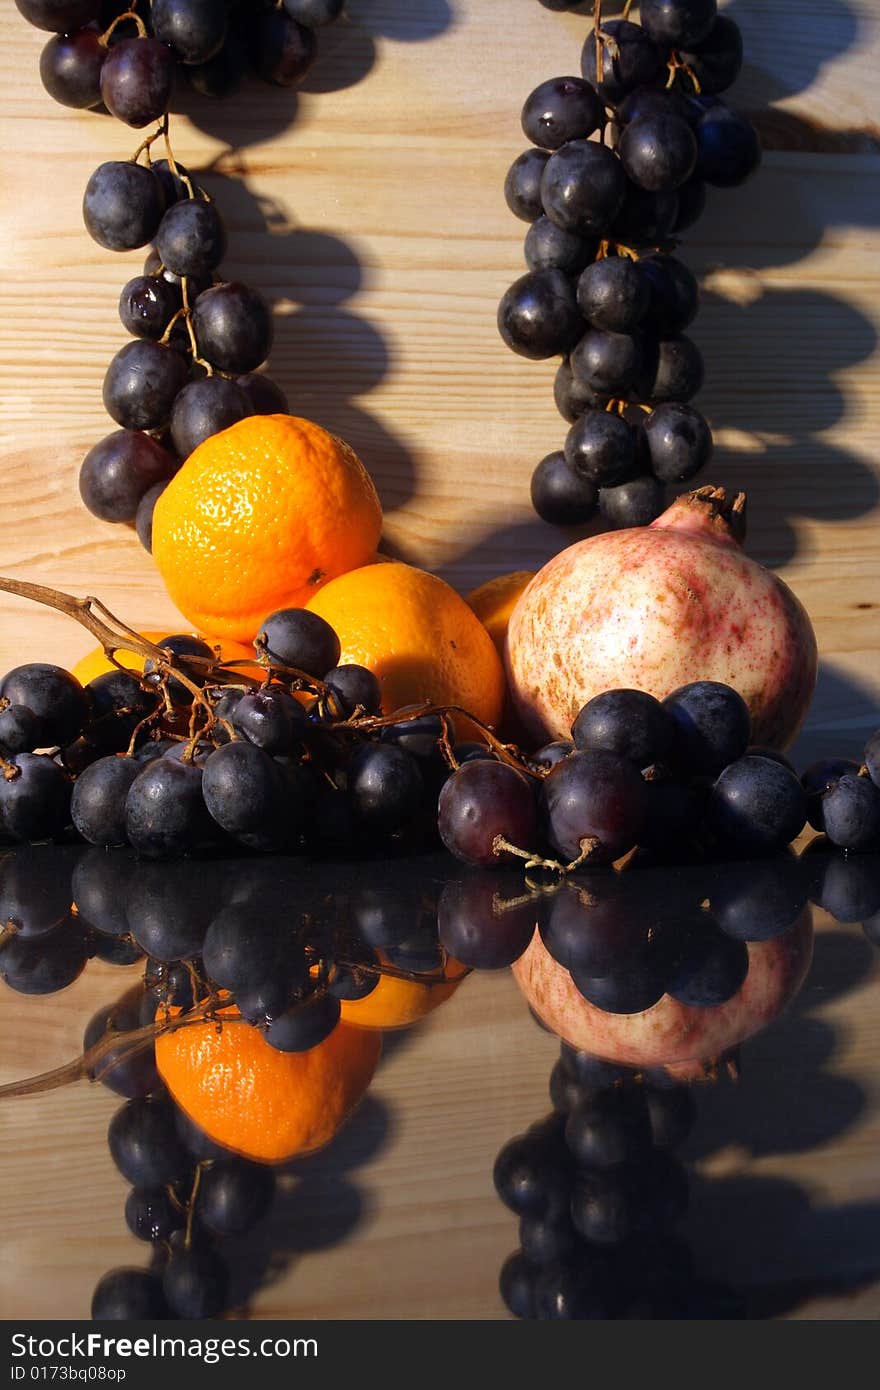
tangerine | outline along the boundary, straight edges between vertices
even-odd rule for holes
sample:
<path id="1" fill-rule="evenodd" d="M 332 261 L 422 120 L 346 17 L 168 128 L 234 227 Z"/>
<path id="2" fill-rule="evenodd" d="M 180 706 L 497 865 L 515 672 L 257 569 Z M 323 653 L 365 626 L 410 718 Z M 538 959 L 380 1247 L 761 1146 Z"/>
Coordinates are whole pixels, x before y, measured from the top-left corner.
<path id="1" fill-rule="evenodd" d="M 489 632 L 499 654 L 503 658 L 504 643 L 511 614 L 518 599 L 529 582 L 535 577 L 534 572 L 524 571 L 515 571 L 494 577 L 473 589 L 465 596 L 465 600 Z"/>
<path id="2" fill-rule="evenodd" d="M 381 1050 L 381 1035 L 341 1022 L 323 1042 L 305 1052 L 282 1052 L 268 1045 L 259 1029 L 243 1021 L 234 1005 L 219 1009 L 217 1017 L 161 1034 L 155 1040 L 157 1070 L 176 1103 L 196 1125 L 214 1141 L 247 1158 L 276 1164 L 323 1147 L 333 1138 L 368 1090 Z M 160 1024 L 165 1019 L 164 1008 L 155 1016 Z"/>
<path id="3" fill-rule="evenodd" d="M 200 443 L 158 497 L 153 518 L 152 553 L 172 600 L 193 625 L 222 639 L 251 641 L 264 617 L 279 608 L 302 606 L 329 580 L 369 562 L 377 548 L 382 524 L 381 506 L 371 479 L 352 448 L 317 424 L 302 418 L 279 414 L 247 417 Z"/>
<path id="4" fill-rule="evenodd" d="M 438 576 L 397 561 L 359 568 L 330 581 L 311 598 L 307 606 L 325 618 L 335 629 L 342 645 L 341 663 L 360 663 L 373 671 L 381 683 L 383 712 L 390 713 L 404 706 L 423 703 L 460 705 L 489 725 L 498 723 L 506 691 L 503 667 L 490 635 L 463 598 Z"/>
<path id="5" fill-rule="evenodd" d="M 444 979 L 435 981 L 424 979 L 418 980 L 382 973 L 374 989 L 362 999 L 342 1000 L 341 1016 L 344 1021 L 362 1028 L 391 1030 L 407 1027 L 421 1019 L 451 997 L 469 972 L 468 968 L 449 958 L 446 963 Z M 389 962 L 383 952 L 377 951 L 380 966 L 388 967 Z"/>

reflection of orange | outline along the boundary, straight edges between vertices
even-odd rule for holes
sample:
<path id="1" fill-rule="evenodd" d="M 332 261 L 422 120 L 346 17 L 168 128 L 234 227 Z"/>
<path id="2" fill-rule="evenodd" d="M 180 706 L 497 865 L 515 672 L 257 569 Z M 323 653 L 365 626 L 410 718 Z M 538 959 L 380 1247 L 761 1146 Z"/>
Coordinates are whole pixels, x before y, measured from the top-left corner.
<path id="1" fill-rule="evenodd" d="M 444 972 L 447 978 L 438 983 L 400 978 L 394 975 L 382 974 L 374 990 L 362 999 L 342 1001 L 342 1019 L 363 1029 L 394 1029 L 407 1027 L 427 1015 L 451 996 L 468 973 L 468 969 L 455 960 L 447 959 Z M 379 964 L 389 968 L 390 962 L 382 952 L 378 952 Z"/>
<path id="2" fill-rule="evenodd" d="M 155 1038 L 156 1060 L 159 1073 L 176 1103 L 212 1139 L 239 1154 L 261 1162 L 276 1163 L 322 1147 L 334 1136 L 368 1089 L 381 1049 L 381 1036 L 340 1023 L 325 1041 L 302 1053 L 283 1053 L 271 1047 L 257 1029 L 242 1021 L 233 1006 L 220 1010 L 221 1029 L 214 1020 L 193 1024 Z M 162 1022 L 165 1014 L 160 1009 L 156 1022 Z"/>
<path id="3" fill-rule="evenodd" d="M 534 576 L 534 572 L 516 571 L 498 576 L 483 583 L 465 595 L 465 600 L 487 629 L 500 655 L 503 655 L 504 643 L 512 610 L 524 589 Z"/>
<path id="4" fill-rule="evenodd" d="M 158 497 L 153 517 L 152 556 L 173 600 L 194 626 L 239 641 L 250 641 L 267 615 L 280 608 L 302 606 L 327 581 L 371 560 L 378 544 L 383 514 L 370 476 L 351 447 L 310 420 L 281 414 L 247 417 L 201 442 Z"/>
<path id="5" fill-rule="evenodd" d="M 404 706 L 424 703 L 460 705 L 487 723 L 496 725 L 501 713 L 505 687 L 503 668 L 487 631 L 459 594 L 435 574 L 397 562 L 365 566 L 332 580 L 309 601 L 308 607 L 325 618 L 338 633 L 342 646 L 341 662 L 360 663 L 373 671 L 381 683 L 383 712 L 389 713 Z"/>

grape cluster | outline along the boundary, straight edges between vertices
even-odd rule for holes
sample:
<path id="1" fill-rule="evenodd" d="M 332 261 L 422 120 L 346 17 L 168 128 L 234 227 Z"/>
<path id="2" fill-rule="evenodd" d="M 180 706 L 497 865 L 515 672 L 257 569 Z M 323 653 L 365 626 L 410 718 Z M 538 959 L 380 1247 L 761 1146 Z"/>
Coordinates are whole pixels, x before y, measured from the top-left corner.
<path id="1" fill-rule="evenodd" d="M 212 98 L 227 98 L 233 94 L 249 71 L 267 82 L 283 86 L 295 85 L 304 78 L 317 57 L 317 30 L 341 17 L 343 0 L 178 0 L 16 0 L 18 11 L 35 27 L 52 33 L 40 56 L 40 76 L 47 93 L 61 105 L 81 109 L 102 107 L 130 125 L 143 127 L 164 114 L 177 81 L 183 79 L 196 91 Z"/>
<path id="2" fill-rule="evenodd" d="M 549 1085 L 555 1112 L 506 1144 L 495 1161 L 494 1180 L 499 1197 L 519 1218 L 519 1248 L 505 1260 L 500 1276 L 500 1295 L 511 1312 L 521 1319 L 568 1320 L 623 1318 L 683 1318 L 742 1315 L 732 1295 L 696 1279 L 691 1248 L 675 1234 L 675 1226 L 687 1209 L 689 1184 L 685 1167 L 672 1151 L 686 1140 L 695 1120 L 694 1098 L 688 1086 L 649 1080 L 633 1071 L 563 1045 Z"/>
<path id="3" fill-rule="evenodd" d="M 644 0 L 638 25 L 627 19 L 602 20 L 600 2 L 581 55 L 582 76 L 562 76 L 540 83 L 523 104 L 522 127 L 532 146 L 514 160 L 505 180 L 505 196 L 512 213 L 530 224 L 524 247 L 528 271 L 505 292 L 498 309 L 499 334 L 513 351 L 532 360 L 562 356 L 553 387 L 557 408 L 570 427 L 563 448 L 547 455 L 536 467 L 531 484 L 532 505 L 544 521 L 579 526 L 599 513 L 609 528 L 647 525 L 665 509 L 667 486 L 691 480 L 708 462 L 714 445 L 708 423 L 691 403 L 704 381 L 703 359 L 687 331 L 698 310 L 698 283 L 674 251 L 680 234 L 695 223 L 704 207 L 707 186 L 739 186 L 759 166 L 760 146 L 754 127 L 719 98 L 736 77 L 742 62 L 742 38 L 735 22 L 716 11 L 716 0 Z"/>

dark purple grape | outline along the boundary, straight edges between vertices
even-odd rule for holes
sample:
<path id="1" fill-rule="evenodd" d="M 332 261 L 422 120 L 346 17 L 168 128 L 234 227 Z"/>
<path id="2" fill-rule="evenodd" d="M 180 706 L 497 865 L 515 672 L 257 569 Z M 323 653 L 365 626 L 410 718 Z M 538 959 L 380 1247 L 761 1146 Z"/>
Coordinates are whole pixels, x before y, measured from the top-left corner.
<path id="1" fill-rule="evenodd" d="M 95 30 L 81 29 L 71 33 L 58 34 L 48 40 L 41 54 L 39 69 L 44 88 L 54 100 L 65 106 L 77 109 L 93 108 L 101 104 L 100 74 L 106 51 Z"/>
<path id="2" fill-rule="evenodd" d="M 89 178 L 83 198 L 83 216 L 86 228 L 92 238 L 106 249 L 117 251 L 131 250 L 145 245 L 153 239 L 165 210 L 165 201 L 160 181 L 150 168 L 128 161 L 107 161 L 99 166 Z"/>
<path id="3" fill-rule="evenodd" d="M 579 526 L 593 518 L 597 510 L 598 491 L 595 483 L 574 464 L 568 461 L 563 451 L 557 451 L 546 456 L 537 466 L 532 476 L 530 487 L 531 502 L 537 515 L 548 523 L 564 526 Z"/>
<path id="4" fill-rule="evenodd" d="M 665 698 L 663 706 L 673 723 L 675 731 L 674 755 L 677 762 L 688 775 L 716 776 L 729 764 L 742 757 L 749 743 L 751 723 L 748 707 L 738 692 L 728 685 L 712 681 L 697 681 L 678 688 Z"/>
<path id="5" fill-rule="evenodd" d="M 214 659 L 214 651 L 206 642 L 189 634 L 174 634 L 167 637 L 163 637 L 160 644 L 163 650 L 178 658 L 177 664 L 189 680 L 198 685 L 203 685 L 205 680 L 203 667 L 196 663 L 187 661 L 186 657 L 196 657 L 205 661 Z M 191 691 L 179 680 L 170 675 L 164 684 L 172 703 L 179 705 L 188 705 L 192 703 L 193 696 Z M 156 670 L 156 664 L 153 658 L 147 658 L 144 667 L 145 676 L 151 676 Z M 160 684 L 160 678 L 156 674 L 149 682 L 150 686 L 158 688 Z"/>
<path id="6" fill-rule="evenodd" d="M 246 417 L 250 412 L 249 403 L 244 393 L 234 381 L 215 375 L 191 381 L 180 390 L 174 399 L 170 420 L 171 440 L 180 459 L 185 460 L 206 439 Z"/>
<path id="7" fill-rule="evenodd" d="M 235 33 L 229 33 L 220 49 L 207 61 L 190 65 L 185 68 L 187 78 L 192 88 L 203 96 L 214 99 L 224 99 L 232 95 L 240 85 L 248 70 L 248 57 L 246 47 Z"/>
<path id="8" fill-rule="evenodd" d="M 267 358 L 271 347 L 273 335 L 272 317 L 268 306 L 258 291 L 238 282 L 226 282 L 207 289 L 197 297 L 192 313 L 192 323 L 200 355 L 221 371 L 236 375 L 253 371 Z"/>
<path id="9" fill-rule="evenodd" d="M 77 861 L 72 878 L 72 897 L 82 921 L 102 933 L 112 936 L 125 936 L 129 930 L 124 905 L 134 866 L 134 858 L 128 853 L 118 852 L 111 854 L 97 849 L 85 851 Z"/>
<path id="10" fill-rule="evenodd" d="M 629 334 L 591 328 L 577 343 L 570 355 L 570 364 L 575 377 L 593 392 L 615 399 L 625 399 L 642 366 L 642 352 L 640 339 Z"/>
<path id="11" fill-rule="evenodd" d="M 171 346 L 147 340 L 134 339 L 118 351 L 108 367 L 103 384 L 103 403 L 109 415 L 127 431 L 158 430 L 168 424 L 175 397 L 189 379 L 190 367 L 185 357 Z"/>
<path id="12" fill-rule="evenodd" d="M 499 1291 L 504 1304 L 515 1317 L 522 1319 L 534 1319 L 536 1315 L 535 1310 L 535 1279 L 538 1272 L 521 1250 L 517 1250 L 504 1261 L 499 1277 Z M 549 9 L 568 8 L 569 0 L 541 0 Z"/>
<path id="13" fill-rule="evenodd" d="M 124 1212 L 127 1226 L 135 1237 L 146 1242 L 157 1243 L 167 1241 L 173 1232 L 182 1228 L 186 1221 L 186 1211 L 172 1201 L 167 1189 L 136 1187 L 130 1191 L 126 1200 Z"/>
<path id="14" fill-rule="evenodd" d="M 343 12 L 344 0 L 282 0 L 284 10 L 296 22 L 311 28 L 324 26 L 335 22 Z"/>
<path id="15" fill-rule="evenodd" d="M 84 770 L 74 784 L 71 802 L 71 818 L 75 827 L 86 841 L 95 845 L 117 845 L 125 843 L 125 800 L 132 781 L 142 770 L 142 764 L 130 757 L 110 755 L 99 759 Z"/>
<path id="16" fill-rule="evenodd" d="M 666 241 L 672 232 L 679 214 L 679 193 L 675 189 L 655 193 L 639 188 L 627 178 L 624 200 L 609 231 L 609 236 L 615 241 L 629 247 L 653 246 Z"/>
<path id="17" fill-rule="evenodd" d="M 40 746 L 41 730 L 40 720 L 26 705 L 4 702 L 0 712 L 0 747 L 5 757 L 18 753 L 31 752 Z"/>
<path id="18" fill-rule="evenodd" d="M 417 760 L 402 749 L 391 744 L 372 745 L 367 744 L 357 750 L 348 765 L 348 793 L 355 819 L 365 830 L 385 836 L 404 830 L 420 812 L 425 792 L 424 780 Z"/>
<path id="19" fill-rule="evenodd" d="M 697 158 L 697 141 L 689 125 L 677 115 L 643 115 L 626 126 L 619 142 L 618 153 L 626 173 L 633 183 L 649 192 L 663 192 L 676 189 L 693 174 Z"/>
<path id="20" fill-rule="evenodd" d="M 657 87 L 645 86 L 636 89 L 627 95 L 616 107 L 614 119 L 619 126 L 624 127 L 633 121 L 647 117 L 674 115 L 685 118 L 689 123 L 695 123 L 695 118 L 686 99 L 675 90 L 664 90 Z"/>
<path id="21" fill-rule="evenodd" d="M 614 104 L 639 87 L 651 84 L 665 64 L 664 52 L 654 44 L 642 27 L 625 20 L 604 20 L 601 27 L 602 64 L 597 64 L 596 39 L 595 31 L 592 27 L 583 47 L 581 65 L 583 75 L 588 82 L 595 87 L 607 104 Z"/>
<path id="22" fill-rule="evenodd" d="M 223 4 L 218 5 L 215 0 L 152 0 L 150 15 L 153 33 L 162 43 L 170 46 L 179 60 L 185 64 L 203 63 L 214 56 L 222 45 L 226 34 L 227 6 Z"/>
<path id="23" fill-rule="evenodd" d="M 650 1121 L 643 1091 L 637 1087 L 620 1087 L 597 1092 L 581 1100 L 568 1115 L 565 1130 L 566 1144 L 579 1167 L 607 1169 L 624 1162 L 638 1160 L 651 1145 Z"/>
<path id="24" fill-rule="evenodd" d="M 192 180 L 186 167 L 175 160 L 173 169 L 169 159 L 160 159 L 153 162 L 152 167 L 161 184 L 165 196 L 167 208 L 179 201 L 190 198 L 191 194 L 186 179 Z M 158 264 L 151 268 L 145 267 L 144 274 L 153 274 L 158 268 Z"/>
<path id="25" fill-rule="evenodd" d="M 29 23 L 38 28 L 59 33 L 67 33 L 89 24 L 98 18 L 101 0 L 15 0 L 18 10 Z"/>
<path id="26" fill-rule="evenodd" d="M 520 278 L 506 291 L 499 305 L 497 319 L 499 332 L 506 345 L 520 355 L 536 360 L 566 353 L 577 341 L 582 331 L 583 323 L 576 304 L 574 288 L 569 278 L 558 269 L 531 271 Z"/>
<path id="27" fill-rule="evenodd" d="M 279 766 L 269 754 L 255 744 L 242 740 L 219 747 L 206 761 L 203 771 L 202 792 L 206 806 L 216 824 L 232 837 L 250 848 L 265 851 L 292 848 L 303 821 L 304 809 L 286 782 Z"/>
<path id="28" fill-rule="evenodd" d="M 493 1170 L 493 1181 L 500 1200 L 518 1216 L 560 1218 L 567 1212 L 571 1183 L 564 1150 L 557 1140 L 549 1140 L 546 1134 L 536 1130 L 508 1141 L 498 1153 Z"/>
<path id="29" fill-rule="evenodd" d="M 831 843 L 848 850 L 866 850 L 870 848 L 880 848 L 880 791 L 870 778 L 845 772 L 821 798 L 821 809 L 824 831 Z"/>
<path id="30" fill-rule="evenodd" d="M 587 1169 L 579 1173 L 572 1192 L 571 1214 L 575 1227 L 586 1240 L 595 1245 L 613 1245 L 622 1242 L 632 1231 L 634 1224 L 631 1195 L 622 1176 L 614 1170 Z"/>
<path id="31" fill-rule="evenodd" d="M 551 768 L 575 751 L 574 743 L 569 740 L 557 740 L 546 744 L 530 755 L 530 760 L 542 767 Z"/>
<path id="32" fill-rule="evenodd" d="M 661 337 L 667 337 L 682 332 L 695 319 L 699 305 L 699 287 L 691 271 L 676 257 L 657 253 L 641 258 L 638 263 L 650 289 L 650 300 L 645 317 L 645 327 Z"/>
<path id="33" fill-rule="evenodd" d="M 534 1317 L 540 1320 L 606 1320 L 612 1316 L 612 1302 L 608 1277 L 595 1276 L 589 1269 L 585 1269 L 582 1252 L 573 1258 L 549 1264 L 536 1272 L 534 1288 Z M 589 1262 L 594 1263 L 595 1257 L 591 1250 Z"/>
<path id="34" fill-rule="evenodd" d="M 244 393 L 249 403 L 249 414 L 288 414 L 289 404 L 286 395 L 280 386 L 273 380 L 259 372 L 250 372 L 236 378 L 236 383 Z"/>
<path id="35" fill-rule="evenodd" d="M 164 214 L 155 236 L 155 246 L 164 267 L 179 277 L 206 276 L 219 265 L 226 251 L 227 241 L 225 227 L 214 203 L 202 198 L 188 197 L 172 204 Z"/>
<path id="36" fill-rule="evenodd" d="M 740 941 L 770 940 L 785 934 L 794 926 L 808 902 L 807 885 L 801 864 L 789 852 L 763 860 L 753 861 L 746 874 L 741 864 L 736 862 L 729 866 L 721 866 L 714 871 L 709 888 L 712 917 L 726 934 Z"/>
<path id="37" fill-rule="evenodd" d="M 323 1042 L 335 1030 L 341 1015 L 341 1002 L 327 990 L 315 990 L 303 1000 L 283 1013 L 269 1020 L 265 1032 L 265 1038 L 269 1045 L 282 1052 L 305 1052 Z"/>
<path id="38" fill-rule="evenodd" d="M 354 663 L 349 663 L 339 666 L 335 666 L 324 675 L 323 682 L 332 692 L 343 718 L 351 718 L 359 708 L 365 714 L 379 714 L 381 707 L 381 685 L 374 673 L 367 668 Z"/>
<path id="39" fill-rule="evenodd" d="M 89 717 L 88 699 L 80 682 L 70 672 L 54 664 L 34 662 L 15 667 L 0 680 L 0 699 L 5 699 L 14 705 L 24 705 L 39 719 L 41 746 L 45 748 L 64 745 L 73 741 L 83 730 Z"/>
<path id="40" fill-rule="evenodd" d="M 145 1001 L 145 989 L 139 985 L 129 990 L 116 1002 L 99 1010 L 89 1021 L 83 1036 L 83 1051 L 87 1052 L 97 1044 L 115 1035 L 119 1036 L 119 1045 L 107 1051 L 88 1069 L 90 1079 L 99 1081 L 115 1093 L 129 1099 L 145 1096 L 159 1088 L 161 1084 L 155 1062 L 155 1053 L 152 1040 L 137 1048 L 126 1042 L 125 1035 L 141 1027 L 144 1021 L 141 1014 Z"/>
<path id="41" fill-rule="evenodd" d="M 644 419 L 643 428 L 644 454 L 655 477 L 665 483 L 678 483 L 691 479 L 705 467 L 712 455 L 713 439 L 705 418 L 691 406 L 678 402 L 667 402 L 659 405 Z"/>
<path id="42" fill-rule="evenodd" d="M 705 208 L 707 194 L 705 182 L 693 176 L 677 190 L 678 207 L 674 223 L 670 230 L 677 235 L 693 226 L 699 219 Z"/>
<path id="43" fill-rule="evenodd" d="M 704 370 L 702 357 L 692 340 L 683 334 L 655 341 L 645 343 L 643 362 L 636 384 L 639 396 L 644 402 L 656 403 L 667 401 L 686 402 L 698 393 L 703 383 Z"/>
<path id="44" fill-rule="evenodd" d="M 581 78 L 566 76 L 547 80 L 532 91 L 522 108 L 521 121 L 524 134 L 535 145 L 543 149 L 554 150 L 571 140 L 584 139 L 591 135 L 603 121 L 604 112 L 593 87 Z"/>
<path id="45" fill-rule="evenodd" d="M 226 1309 L 229 1280 L 229 1270 L 224 1260 L 213 1250 L 201 1243 L 173 1250 L 162 1274 L 162 1291 L 171 1313 L 179 1319 L 194 1320 L 214 1318 Z"/>
<path id="46" fill-rule="evenodd" d="M 619 160 L 607 147 L 591 141 L 573 141 L 564 145 L 548 159 L 541 178 L 541 201 L 545 214 L 562 229 L 585 236 L 600 235 L 608 228 L 622 205 L 626 187 L 626 177 Z"/>
<path id="47" fill-rule="evenodd" d="M 438 904 L 438 928 L 441 943 L 453 958 L 465 965 L 478 969 L 499 969 L 511 965 L 526 949 L 534 933 L 542 908 L 539 896 L 530 899 L 523 891 L 521 871 L 511 868 L 473 874 L 445 885 Z"/>
<path id="48" fill-rule="evenodd" d="M 568 422 L 573 423 L 588 409 L 603 408 L 607 402 L 607 397 L 599 395 L 575 378 L 568 361 L 563 361 L 557 370 L 554 380 L 554 398 L 558 411 Z"/>
<path id="49" fill-rule="evenodd" d="M 551 1219 L 525 1216 L 521 1217 L 519 1225 L 519 1238 L 525 1256 L 536 1266 L 544 1267 L 566 1258 L 573 1254 L 580 1243 L 569 1216 L 565 1215 L 561 1218 Z"/>
<path id="50" fill-rule="evenodd" d="M 750 122 L 738 113 L 720 103 L 705 111 L 696 128 L 698 155 L 696 170 L 697 177 L 712 185 L 720 187 L 732 187 L 741 185 L 757 170 L 761 161 L 761 146 L 757 132 Z"/>
<path id="51" fill-rule="evenodd" d="M 231 723 L 237 734 L 270 754 L 283 754 L 290 750 L 294 742 L 306 730 L 308 723 L 306 712 L 287 690 L 279 686 L 270 686 L 262 689 L 247 691 L 236 704 L 231 717 Z"/>
<path id="52" fill-rule="evenodd" d="M 718 15 L 708 33 L 696 44 L 679 45 L 679 57 L 697 78 L 702 95 L 714 95 L 724 91 L 733 84 L 740 72 L 743 60 L 743 43 L 741 31 L 735 21 L 725 15 Z"/>
<path id="53" fill-rule="evenodd" d="M 79 488 L 83 503 L 92 514 L 105 521 L 130 523 L 134 521 L 141 500 L 147 491 L 157 485 L 164 487 L 178 466 L 176 458 L 147 433 L 132 429 L 120 429 L 110 434 L 93 447 L 86 456 L 80 469 Z"/>
<path id="54" fill-rule="evenodd" d="M 268 1166 L 238 1158 L 228 1158 L 214 1163 L 203 1173 L 197 1197 L 197 1211 L 200 1222 L 215 1234 L 225 1236 L 244 1234 L 257 1224 L 269 1209 L 275 1190 L 274 1174 Z"/>
<path id="55" fill-rule="evenodd" d="M 820 831 L 824 830 L 822 810 L 822 800 L 824 793 L 832 788 L 843 775 L 848 774 L 858 775 L 860 765 L 851 759 L 841 758 L 824 758 L 811 763 L 803 772 L 800 779 L 807 797 L 807 818 L 812 827 Z"/>
<path id="56" fill-rule="evenodd" d="M 802 830 L 806 820 L 806 796 L 796 776 L 779 764 L 765 758 L 745 756 L 729 764 L 714 783 L 707 802 L 708 825 L 723 846 L 740 851 L 761 853 L 786 847 Z"/>
<path id="57" fill-rule="evenodd" d="M 122 324 L 133 336 L 156 340 L 161 339 L 171 319 L 181 306 L 182 300 L 179 288 L 162 276 L 136 276 L 124 286 L 119 299 L 119 313 Z"/>
<path id="58" fill-rule="evenodd" d="M 569 466 L 581 477 L 596 489 L 622 482 L 635 473 L 637 468 L 635 432 L 628 422 L 615 412 L 587 408 L 571 427 L 566 437 L 564 448 L 564 456 Z"/>
<path id="59" fill-rule="evenodd" d="M 585 852 L 594 863 L 611 862 L 638 844 L 645 812 L 645 795 L 641 777 L 630 763 L 616 755 L 603 752 L 576 752 L 556 766 L 542 783 L 542 795 L 548 819 L 548 833 L 554 848 L 568 860 L 573 861 Z"/>
<path id="60" fill-rule="evenodd" d="M 100 1279 L 94 1290 L 91 1303 L 91 1317 L 93 1321 L 116 1320 L 128 1321 L 132 1320 L 152 1322 L 166 1317 L 168 1312 L 159 1277 L 148 1270 L 137 1268 L 114 1268 Z"/>
<path id="61" fill-rule="evenodd" d="M 174 58 L 167 46 L 152 37 L 139 37 L 120 41 L 109 48 L 101 70 L 101 96 L 108 110 L 119 119 L 132 127 L 141 128 L 161 118 L 167 110 L 174 82 Z"/>
<path id="62" fill-rule="evenodd" d="M 127 1181 L 136 1186 L 161 1187 L 185 1176 L 192 1165 L 177 1135 L 172 1107 L 167 1101 L 149 1098 L 133 1098 L 113 1115 L 108 1131 L 108 1143 L 113 1161 Z"/>
<path id="63" fill-rule="evenodd" d="M 595 262 L 583 271 L 578 281 L 577 301 L 582 313 L 592 328 L 624 334 L 632 333 L 648 309 L 650 299 L 648 283 L 643 274 L 640 264 L 624 256 L 610 256 Z"/>
<path id="64" fill-rule="evenodd" d="M 846 924 L 864 923 L 880 912 L 880 859 L 876 853 L 850 853 L 847 849 L 826 847 L 822 855 L 818 890 L 814 895 L 816 902 L 837 921 Z"/>
<path id="65" fill-rule="evenodd" d="M 582 708 L 572 725 L 572 737 L 577 748 L 582 751 L 604 751 L 625 757 L 640 770 L 663 759 L 671 747 L 676 728 L 667 710 L 650 694 L 639 690 L 615 689 L 598 694 Z"/>
<path id="66" fill-rule="evenodd" d="M 534 222 L 544 214 L 541 199 L 541 179 L 550 154 L 546 151 L 530 148 L 521 154 L 514 160 L 505 177 L 504 194 L 508 206 L 515 216 L 527 222 Z"/>
<path id="67" fill-rule="evenodd" d="M 699 42 L 706 38 L 716 21 L 717 9 L 717 0 L 640 0 L 639 13 L 641 24 L 653 41 L 660 47 L 668 46 L 676 49 Z"/>
<path id="68" fill-rule="evenodd" d="M 255 646 L 266 653 L 272 663 L 293 668 L 319 679 L 323 673 L 336 666 L 341 653 L 339 637 L 329 623 L 317 614 L 303 608 L 288 608 L 273 612 L 262 621 L 255 639 Z"/>
<path id="69" fill-rule="evenodd" d="M 314 31 L 292 20 L 287 14 L 276 9 L 253 16 L 249 33 L 251 57 L 257 75 L 265 81 L 284 86 L 295 86 L 305 77 L 318 54 Z"/>
<path id="70" fill-rule="evenodd" d="M 740 990 L 748 974 L 749 956 L 746 944 L 707 924 L 702 924 L 688 942 L 684 958 L 679 964 L 668 985 L 668 992 L 685 1006 L 710 1008 L 717 1007 L 733 998 Z"/>
<path id="71" fill-rule="evenodd" d="M 167 858 L 182 855 L 210 841 L 211 820 L 202 797 L 202 770 L 198 766 L 167 757 L 162 757 L 144 765 L 139 775 L 132 783 L 126 798 L 125 827 L 127 840 L 139 854 L 147 858 Z"/>
<path id="72" fill-rule="evenodd" d="M 513 856 L 495 844 L 501 838 L 527 853 L 534 849 L 537 837 L 535 801 L 531 786 L 526 776 L 507 764 L 482 760 L 465 764 L 448 779 L 441 790 L 438 805 L 438 829 L 443 842 L 451 853 L 468 864 L 482 866 L 509 862 Z"/>
<path id="73" fill-rule="evenodd" d="M 129 895 L 126 905 L 126 915 L 132 936 L 153 961 L 178 966 L 182 962 L 195 962 L 200 954 L 215 901 L 211 893 L 213 883 L 206 883 L 194 874 L 190 863 L 183 861 L 174 864 L 151 863 L 139 858 L 129 881 Z M 193 995 L 191 982 L 183 1000 L 188 1003 Z M 148 767 L 169 763 L 169 759 L 161 759 Z M 179 983 L 183 985 L 183 975 L 179 975 Z"/>
<path id="74" fill-rule="evenodd" d="M 72 865 L 64 851 L 55 846 L 37 845 L 20 847 L 9 853 L 8 847 L 0 866 L 0 922 L 13 928 L 19 937 L 37 938 L 69 921 L 72 889 Z"/>
<path id="75" fill-rule="evenodd" d="M 562 229 L 544 215 L 540 215 L 533 223 L 525 237 L 524 252 L 526 262 L 530 270 L 558 269 L 568 275 L 578 274 L 592 261 L 596 250 L 596 242 Z"/>

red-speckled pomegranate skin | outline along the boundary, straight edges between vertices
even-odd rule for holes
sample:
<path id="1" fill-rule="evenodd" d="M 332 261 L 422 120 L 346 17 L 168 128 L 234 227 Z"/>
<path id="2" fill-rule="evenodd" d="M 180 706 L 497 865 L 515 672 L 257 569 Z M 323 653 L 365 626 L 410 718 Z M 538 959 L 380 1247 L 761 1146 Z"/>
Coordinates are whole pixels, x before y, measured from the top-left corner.
<path id="1" fill-rule="evenodd" d="M 547 1027 L 574 1048 L 627 1066 L 674 1068 L 682 1077 L 690 1070 L 696 1075 L 774 1020 L 802 986 L 812 958 L 813 932 L 810 911 L 805 911 L 790 932 L 773 940 L 748 943 L 749 969 L 740 991 L 725 1003 L 711 1008 L 685 1005 L 668 994 L 639 1015 L 610 1014 L 589 1003 L 578 990 L 568 970 L 551 957 L 537 929 L 528 948 L 512 967 L 513 974 L 530 1007 Z"/>
<path id="2" fill-rule="evenodd" d="M 681 685 L 700 679 L 720 681 L 735 687 L 747 702 L 752 718 L 752 741 L 784 749 L 794 740 L 808 709 L 817 674 L 817 645 L 807 611 L 783 581 L 744 554 L 717 508 L 694 494 L 677 500 L 652 526 L 605 533 L 576 543 L 552 559 L 525 588 L 510 618 L 505 655 L 510 691 L 519 719 L 536 742 L 569 737 L 571 724 L 586 701 L 604 690 L 622 687 L 642 689 L 661 699 Z"/>

